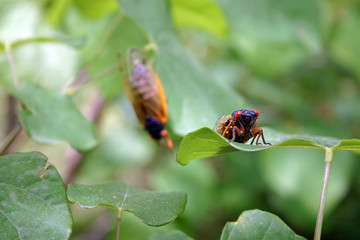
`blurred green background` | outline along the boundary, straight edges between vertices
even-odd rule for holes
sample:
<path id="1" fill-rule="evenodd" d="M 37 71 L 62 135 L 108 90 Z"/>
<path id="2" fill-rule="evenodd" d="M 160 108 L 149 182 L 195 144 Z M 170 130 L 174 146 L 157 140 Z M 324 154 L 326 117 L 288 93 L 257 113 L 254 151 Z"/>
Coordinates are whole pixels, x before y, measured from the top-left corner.
<path id="1" fill-rule="evenodd" d="M 124 214 L 121 230 L 121 239 L 147 239 L 153 232 L 179 229 L 195 239 L 218 239 L 226 222 L 236 220 L 242 211 L 255 208 L 271 212 L 279 216 L 298 234 L 312 239 L 320 194 L 324 164 L 324 153 L 320 151 L 295 149 L 263 151 L 258 153 L 239 153 L 194 161 L 185 167 L 178 165 L 168 150 L 157 146 L 140 127 L 122 88 L 120 72 L 110 70 L 117 62 L 117 52 L 124 54 L 130 46 L 143 47 L 152 42 L 156 49 L 148 53 L 163 83 L 169 106 L 169 120 L 167 127 L 177 147 L 185 134 L 203 126 L 213 127 L 217 118 L 234 110 L 244 108 L 254 108 L 260 111 L 259 126 L 266 126 L 283 132 L 347 138 L 360 138 L 360 2 L 353 0 L 255 1 L 237 0 L 156 0 L 152 1 L 78 0 L 0 0 L 0 42 L 13 42 L 26 39 L 34 39 L 13 49 L 14 61 L 20 81 L 36 82 L 47 89 L 63 92 L 70 87 L 74 88 L 73 98 L 80 110 L 86 115 L 100 102 L 102 107 L 96 122 L 97 135 L 101 141 L 96 148 L 84 154 L 72 180 L 77 183 L 93 184 L 109 180 L 119 180 L 136 187 L 157 190 L 185 190 L 188 194 L 188 202 L 185 213 L 172 223 L 160 228 L 147 227 L 130 214 Z M 339 151 L 335 153 L 326 205 L 322 239 L 360 239 L 360 199 L 359 154 Z M 73 205 L 74 227 L 71 239 L 115 239 L 116 213 L 102 207 L 86 210 Z M 4 50 L 0 48 L 0 134 L 5 137 L 15 119 L 10 119 L 17 107 L 6 92 L 13 83 Z M 69 170 L 69 146 L 65 143 L 44 146 L 26 138 L 15 151 L 39 151 L 45 153 L 65 179 Z M 75 85 L 94 78 L 98 80 L 77 91 Z M 38 37 L 49 37 L 55 41 L 42 41 Z"/>

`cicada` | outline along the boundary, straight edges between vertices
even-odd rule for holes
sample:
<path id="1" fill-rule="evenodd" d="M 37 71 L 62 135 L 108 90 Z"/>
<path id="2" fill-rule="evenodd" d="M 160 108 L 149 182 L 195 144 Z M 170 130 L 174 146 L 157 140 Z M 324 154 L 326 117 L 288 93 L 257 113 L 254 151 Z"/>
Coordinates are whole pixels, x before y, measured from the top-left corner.
<path id="1" fill-rule="evenodd" d="M 128 52 L 127 62 L 129 73 L 126 73 L 122 64 L 120 61 L 120 69 L 122 73 L 124 88 L 131 103 L 142 128 L 148 131 L 150 137 L 155 139 L 158 144 L 163 137 L 166 145 L 170 150 L 174 147 L 166 129 L 164 128 L 168 118 L 168 115 L 166 99 L 162 85 L 158 76 L 150 62 L 143 52 L 135 48 L 130 48 Z"/>
<path id="2" fill-rule="evenodd" d="M 217 122 L 214 130 L 229 140 L 241 143 L 245 143 L 252 138 L 251 145 L 255 140 L 256 145 L 262 145 L 259 141 L 261 137 L 263 144 L 271 145 L 270 143 L 266 142 L 264 137 L 262 128 L 256 128 L 258 120 L 259 112 L 256 110 L 241 109 L 232 112 L 231 115 L 225 115 L 219 118 Z"/>

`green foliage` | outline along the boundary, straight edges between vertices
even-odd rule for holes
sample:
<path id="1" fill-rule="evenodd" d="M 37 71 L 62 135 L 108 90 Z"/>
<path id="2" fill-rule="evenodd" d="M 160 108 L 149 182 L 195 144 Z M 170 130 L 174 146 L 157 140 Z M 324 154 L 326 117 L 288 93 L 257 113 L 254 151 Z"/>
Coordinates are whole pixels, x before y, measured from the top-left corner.
<path id="1" fill-rule="evenodd" d="M 211 126 L 216 120 L 221 112 L 225 110 L 230 111 L 243 103 L 242 98 L 235 94 L 234 91 L 223 85 L 218 84 L 213 78 L 202 69 L 198 62 L 187 53 L 175 33 L 175 29 L 172 23 L 165 1 L 147 2 L 143 2 L 140 4 L 136 1 L 123 1 L 119 0 L 122 10 L 137 21 L 140 26 L 145 30 L 155 45 L 156 58 L 154 60 L 154 65 L 161 80 L 164 79 L 163 83 L 165 92 L 168 100 L 169 116 L 173 131 L 179 135 L 183 135 L 189 131 L 204 126 Z M 150 8 L 157 9 L 153 12 L 146 10 Z M 206 113 L 206 117 L 202 117 L 201 113 Z M 147 21 L 152 18 L 155 21 Z M 228 97 L 224 98 L 225 94 Z"/>
<path id="2" fill-rule="evenodd" d="M 229 39 L 243 59 L 252 69 L 260 74 L 267 76 L 275 76 L 290 70 L 297 64 L 305 59 L 310 54 L 316 54 L 320 47 L 319 17 L 320 11 L 318 2 L 309 0 L 298 2 L 281 1 L 273 2 L 258 0 L 252 1 L 240 0 L 229 0 L 225 1 L 219 0 L 217 2 L 222 10 L 228 23 L 230 30 L 230 35 Z"/>
<path id="3" fill-rule="evenodd" d="M 305 238 L 297 235 L 278 217 L 270 213 L 258 210 L 250 210 L 242 213 L 239 218 L 236 222 L 228 222 L 225 227 L 222 233 L 221 240 L 230 240 L 263 239 L 291 239 L 300 240 Z"/>
<path id="4" fill-rule="evenodd" d="M 224 39 L 227 37 L 228 31 L 226 23 L 221 11 L 214 1 L 208 0 L 199 0 L 195 2 L 190 0 L 184 0 L 180 1 L 174 0 L 170 0 L 169 3 L 172 12 L 171 13 L 174 24 L 180 27 L 201 29 L 201 30 L 209 32 L 209 33 Z"/>
<path id="5" fill-rule="evenodd" d="M 167 224 L 174 220 L 177 217 L 185 210 L 186 200 L 186 193 L 182 192 L 152 192 L 141 189 L 134 188 L 119 182 L 114 182 L 111 181 L 100 184 L 92 185 L 70 184 L 68 188 L 68 198 L 71 203 L 78 203 L 81 207 L 88 208 L 92 208 L 97 205 L 115 208 L 121 211 L 128 211 L 132 213 L 145 223 L 152 226 L 159 226 Z"/>
<path id="6" fill-rule="evenodd" d="M 89 184 L 112 180 L 120 180 L 138 188 L 142 194 L 158 194 L 170 191 L 179 195 L 170 202 L 179 204 L 173 209 L 168 205 L 166 221 L 157 221 L 165 216 L 160 210 L 150 216 L 142 205 L 127 207 L 122 218 L 120 239 L 149 239 L 152 234 L 159 231 L 152 238 L 188 239 L 187 235 L 197 239 L 219 239 L 225 222 L 236 218 L 246 209 L 262 209 L 279 214 L 284 221 L 301 235 L 312 239 L 323 173 L 323 151 L 335 153 L 326 204 L 323 233 L 323 239 L 356 239 L 360 235 L 359 196 L 360 182 L 356 172 L 359 166 L 360 107 L 359 68 L 359 3 L 355 1 L 304 1 L 186 0 L 131 1 L 119 0 L 44 0 L 1 0 L 0 5 L 0 133 L 2 150 L 27 152 L 37 150 L 46 154 L 53 164 L 44 174 L 44 178 L 39 178 L 39 171 L 45 164 L 45 156 L 33 153 L 8 155 L 2 159 L 33 155 L 44 159 L 31 171 L 27 171 L 28 161 L 0 168 L 0 183 L 29 178 L 42 193 L 46 187 L 46 199 L 52 199 L 49 206 L 40 209 L 39 202 L 31 201 L 31 194 L 20 200 L 29 200 L 16 206 L 10 197 L 18 195 L 0 195 L 1 212 L 13 210 L 17 218 L 34 238 L 50 239 L 52 233 L 62 231 L 63 235 L 54 238 L 67 239 L 72 229 L 71 216 L 64 195 L 64 188 L 59 177 L 48 181 L 48 174 L 55 173 L 54 164 L 66 181 Z M 146 132 L 142 130 L 123 91 L 121 75 L 117 69 L 118 53 L 125 57 L 128 47 L 143 49 L 153 64 L 164 86 L 168 105 L 169 117 L 166 127 L 178 150 L 177 157 L 178 164 L 168 151 L 146 137 Z M 264 128 L 265 139 L 273 145 L 257 146 L 230 142 L 211 130 L 219 117 L 241 108 L 258 109 L 260 113 L 258 126 Z M 100 239 L 115 239 L 114 214 L 108 214 L 110 208 L 97 208 L 87 211 L 74 205 L 72 214 L 76 224 L 71 238 L 82 239 L 96 231 Z M 108 201 L 111 193 L 121 198 L 123 188 L 134 189 L 119 182 L 112 183 L 121 186 L 115 190 L 106 188 L 108 181 L 100 185 L 70 185 L 69 196 L 76 194 L 76 200 L 87 199 L 86 206 L 103 205 L 118 209 L 115 202 Z M 299 238 L 275 216 L 262 212 L 255 212 L 256 222 L 247 227 L 240 223 L 228 223 L 223 232 L 240 228 L 246 232 L 263 229 L 259 222 L 271 221 L 295 238 Z M 12 238 L 1 234 L 14 234 L 14 225 L 0 214 L 0 224 L 10 230 L 0 232 L 0 238 Z M 139 221 L 134 214 L 139 213 L 145 220 L 164 224 L 177 217 L 174 221 L 160 229 L 151 227 Z M 21 132 L 12 139 L 13 125 L 19 121 L 28 136 Z M 56 207 L 51 204 L 61 200 L 64 207 L 64 214 L 52 213 Z M 184 194 L 177 191 L 186 191 L 188 200 L 185 213 L 180 215 L 184 207 Z M 68 146 L 60 142 L 68 143 L 83 154 L 68 152 Z M 85 119 L 80 112 L 92 115 L 93 124 Z M 50 232 L 44 229 L 55 225 L 60 226 Z M 17 211 L 23 207 L 29 211 L 20 215 Z M 86 191 L 73 189 L 86 186 L 91 189 Z M 206 157 L 212 158 L 205 161 L 189 161 Z M 20 84 L 15 84 L 14 71 Z M 245 218 L 250 212 L 245 212 L 240 219 Z M 150 193 L 140 188 L 155 190 Z M 160 197 L 158 204 L 167 199 Z M 4 208 L 3 203 L 12 208 Z"/>
<path id="7" fill-rule="evenodd" d="M 24 83 L 15 89 L 14 94 L 24 105 L 24 110 L 20 112 L 20 118 L 25 129 L 29 135 L 35 140 L 41 143 L 55 143 L 59 141 L 67 141 L 75 148 L 81 151 L 85 151 L 94 147 L 97 142 L 93 125 L 89 121 L 85 119 L 67 96 L 52 92 L 34 84 Z"/>
<path id="8" fill-rule="evenodd" d="M 1 228 L 0 239 L 66 239 L 71 235 L 73 222 L 70 210 L 66 197 L 65 188 L 60 176 L 52 164 L 48 169 L 43 172 L 43 178 L 39 175 L 47 163 L 47 159 L 43 154 L 36 152 L 28 153 L 16 153 L 0 157 L 0 224 Z"/>
<path id="9" fill-rule="evenodd" d="M 189 237 L 183 233 L 179 231 L 171 231 L 173 232 L 169 232 L 157 233 L 153 234 L 149 239 L 150 240 L 189 240 L 193 239 Z"/>

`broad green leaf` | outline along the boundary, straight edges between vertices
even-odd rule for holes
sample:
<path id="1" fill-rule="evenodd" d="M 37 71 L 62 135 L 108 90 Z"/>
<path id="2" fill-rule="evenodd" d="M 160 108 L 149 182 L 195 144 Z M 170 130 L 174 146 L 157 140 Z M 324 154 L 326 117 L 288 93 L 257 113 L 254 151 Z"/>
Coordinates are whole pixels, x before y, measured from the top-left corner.
<path id="1" fill-rule="evenodd" d="M 5 1 L 0 1 L 0 41 L 4 43 L 10 43 L 12 46 L 12 53 L 19 81 L 27 81 L 36 82 L 47 88 L 56 89 L 60 89 L 70 82 L 76 74 L 77 58 L 77 53 L 73 46 L 78 44 L 76 38 L 70 38 L 54 29 L 50 29 L 48 25 L 43 22 L 43 8 L 34 1 Z M 0 83 L 10 89 L 12 88 L 13 84 L 7 60 L 4 56 L 4 54 L 0 54 L 0 70 L 1 74 Z M 0 47 L 0 50 L 4 48 Z"/>
<path id="2" fill-rule="evenodd" d="M 330 137 L 325 137 L 305 135 L 293 135 L 280 133 L 267 128 L 263 128 L 266 141 L 273 145 L 250 145 L 249 143 L 243 144 L 235 142 L 231 142 L 220 135 L 211 129 L 204 127 L 188 134 L 184 137 L 179 147 L 177 154 L 177 160 L 180 164 L 185 165 L 191 160 L 201 158 L 214 156 L 235 151 L 258 151 L 268 149 L 291 148 L 305 148 L 318 149 L 333 148 L 333 150 L 360 150 L 360 139 L 349 139 L 341 140 Z"/>
<path id="3" fill-rule="evenodd" d="M 109 207 L 130 212 L 134 214 L 141 221 L 148 225 L 155 226 L 161 226 L 171 222 L 181 214 L 185 210 L 186 200 L 186 193 L 182 192 L 156 192 L 139 189 L 123 184 L 125 183 L 109 181 L 101 184 L 93 185 L 70 184 L 68 188 L 68 198 L 71 203 L 77 203 L 82 207 L 87 208 L 91 208 L 97 205 Z"/>
<path id="4" fill-rule="evenodd" d="M 100 1 L 96 0 L 74 0 L 74 2 L 78 9 L 86 16 L 90 18 L 98 18 L 103 16 L 111 12 L 114 12 L 117 8 L 117 4 L 115 0 L 104 0 Z"/>
<path id="5" fill-rule="evenodd" d="M 252 0 L 254 1 L 240 0 L 216 0 L 222 10 L 229 26 L 230 42 L 240 54 L 243 61 L 252 68 L 256 72 L 266 76 L 275 76 L 290 70 L 296 65 L 321 49 L 320 22 L 320 10 L 318 1 L 307 0 L 299 2 L 282 0 L 273 2 L 274 1 Z"/>
<path id="6" fill-rule="evenodd" d="M 0 157 L 0 224 L 1 228 L 0 235 L 0 239 L 21 239 L 25 240 L 40 239 L 68 239 L 72 230 L 73 221 L 67 200 L 64 185 L 60 176 L 52 164 L 43 174 L 42 179 L 39 174 L 45 166 L 47 162 L 47 158 L 43 154 L 36 152 L 28 153 L 16 153 Z"/>
<path id="7" fill-rule="evenodd" d="M 218 84 L 204 69 L 187 51 L 181 43 L 176 33 L 168 10 L 168 6 L 165 0 L 153 1 L 146 1 L 142 0 L 128 1 L 118 0 L 120 6 L 123 11 L 137 21 L 138 24 L 143 28 L 155 45 L 155 55 L 154 66 L 163 84 L 168 102 L 169 116 L 169 121 L 173 131 L 180 135 L 184 135 L 188 132 L 203 126 L 212 126 L 219 116 L 226 112 L 230 112 L 240 106 L 244 106 L 244 101 L 231 88 L 224 84 Z"/>
<path id="8" fill-rule="evenodd" d="M 217 36 L 221 38 L 225 38 L 228 31 L 226 23 L 221 11 L 215 2 L 211 0 L 199 0 L 195 1 L 189 0 L 184 0 L 180 1 L 174 0 L 170 0 L 170 4 L 172 15 L 173 20 L 176 25 L 182 27 L 191 27 L 200 29 L 208 32 Z"/>
<path id="9" fill-rule="evenodd" d="M 56 143 L 60 141 L 65 141 L 78 150 L 82 151 L 86 151 L 94 147 L 97 143 L 94 127 L 92 123 L 85 119 L 73 103 L 69 97 L 43 88 L 32 83 L 23 83 L 13 91 L 13 95 L 22 102 L 24 108 L 20 113 L 20 118 L 23 126 L 30 137 L 36 141 L 43 143 Z"/>
<path id="10" fill-rule="evenodd" d="M 236 222 L 228 222 L 224 228 L 221 236 L 221 240 L 245 240 L 250 239 L 257 240 L 259 239 L 268 240 L 289 239 L 300 240 L 306 239 L 296 234 L 278 217 L 270 213 L 258 210 L 250 210 L 242 213 Z"/>
<path id="11" fill-rule="evenodd" d="M 189 237 L 185 234 L 181 232 L 176 230 L 176 231 L 157 233 L 153 234 L 149 239 L 150 240 L 191 240 L 193 239 Z"/>

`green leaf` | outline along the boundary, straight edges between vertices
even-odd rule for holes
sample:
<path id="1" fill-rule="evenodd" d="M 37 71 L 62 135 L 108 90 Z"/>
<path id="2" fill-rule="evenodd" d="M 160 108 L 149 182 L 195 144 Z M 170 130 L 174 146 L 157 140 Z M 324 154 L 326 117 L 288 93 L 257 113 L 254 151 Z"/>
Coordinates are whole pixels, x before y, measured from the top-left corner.
<path id="1" fill-rule="evenodd" d="M 201 158 L 214 156 L 235 151 L 249 151 L 247 152 L 258 151 L 268 149 L 293 148 L 307 148 L 324 150 L 326 148 L 333 148 L 333 150 L 360 150 L 360 139 L 349 139 L 341 140 L 329 137 L 325 137 L 305 135 L 292 135 L 280 133 L 267 128 L 263 128 L 266 141 L 271 143 L 273 145 L 257 145 L 243 144 L 235 142 L 231 142 L 211 129 L 204 127 L 188 134 L 184 137 L 179 147 L 177 154 L 177 160 L 180 164 L 185 165 L 191 160 Z"/>
<path id="2" fill-rule="evenodd" d="M 167 2 L 165 0 L 153 1 L 128 1 L 118 0 L 123 11 L 134 19 L 145 31 L 156 46 L 156 54 L 154 62 L 154 66 L 163 84 L 168 102 L 169 116 L 169 121 L 173 131 L 181 136 L 187 133 L 203 126 L 212 126 L 217 119 L 218 116 L 244 105 L 243 99 L 232 89 L 226 85 L 217 83 L 213 78 L 186 50 L 181 43 L 176 33 L 169 14 Z"/>
<path id="3" fill-rule="evenodd" d="M 117 8 L 117 4 L 115 0 L 104 0 L 100 1 L 96 0 L 74 0 L 74 2 L 78 9 L 86 16 L 90 18 L 98 18 L 115 11 Z"/>
<path id="4" fill-rule="evenodd" d="M 348 14 L 344 14 L 339 21 L 337 16 L 333 17 L 339 22 L 334 23 L 335 35 L 333 41 L 331 42 L 330 49 L 332 55 L 336 61 L 337 61 L 347 68 L 351 69 L 352 72 L 357 75 L 357 80 L 360 75 L 359 65 L 360 61 L 358 57 L 360 53 L 360 48 L 358 43 L 360 40 L 360 34 L 357 30 L 360 22 L 360 15 L 355 7 L 350 7 L 346 10 L 350 13 Z"/>
<path id="5" fill-rule="evenodd" d="M 65 141 L 78 150 L 85 151 L 94 147 L 97 143 L 94 127 L 92 123 L 85 119 L 73 103 L 69 97 L 43 88 L 32 83 L 23 83 L 13 91 L 14 96 L 22 102 L 25 108 L 20 113 L 20 118 L 23 126 L 30 137 L 36 141 L 43 143 L 56 143 L 60 141 Z"/>
<path id="6" fill-rule="evenodd" d="M 224 14 L 230 29 L 230 42 L 235 48 L 241 56 L 242 60 L 256 72 L 268 76 L 272 76 L 280 74 L 290 70 L 303 60 L 316 53 L 321 49 L 320 14 L 319 2 L 308 0 L 299 2 L 282 0 L 273 2 L 271 1 L 255 0 L 251 1 L 241 0 L 216 0 Z"/>
<path id="7" fill-rule="evenodd" d="M 186 193 L 182 192 L 156 192 L 139 189 L 123 184 L 125 183 L 109 181 L 101 184 L 93 185 L 70 184 L 68 188 L 68 198 L 71 203 L 78 203 L 81 207 L 88 208 L 96 207 L 96 205 L 105 206 L 131 212 L 144 223 L 151 226 L 160 226 L 170 223 L 184 211 L 186 203 Z"/>
<path id="8" fill-rule="evenodd" d="M 199 0 L 195 1 L 189 0 L 184 0 L 180 1 L 174 0 L 170 0 L 170 5 L 172 14 L 175 24 L 181 27 L 191 27 L 200 29 L 215 35 L 221 38 L 226 38 L 228 31 L 226 23 L 221 11 L 215 2 L 211 0 Z"/>
<path id="9" fill-rule="evenodd" d="M 181 232 L 176 230 L 176 231 L 157 233 L 153 234 L 149 239 L 150 240 L 191 240 L 193 239 L 189 237 L 185 234 Z"/>
<path id="10" fill-rule="evenodd" d="M 270 240 L 285 239 L 292 239 L 299 240 L 306 239 L 296 234 L 278 217 L 270 213 L 258 210 L 250 210 L 242 213 L 236 222 L 228 222 L 224 228 L 221 236 L 221 240 L 240 240 L 255 239 L 253 240 L 262 239 Z"/>
<path id="11" fill-rule="evenodd" d="M 71 233 L 73 222 L 69 206 L 66 197 L 65 188 L 60 176 L 52 164 L 43 174 L 42 179 L 39 175 L 47 162 L 47 158 L 43 154 L 36 152 L 28 153 L 16 153 L 0 157 L 0 224 L 1 228 L 0 235 L 0 239 L 21 239 L 25 240 L 40 239 L 68 239 Z"/>
<path id="12" fill-rule="evenodd" d="M 54 29 L 50 29 L 43 21 L 43 11 L 45 7 L 35 1 L 14 1 L 2 0 L 0 4 L 0 41 L 11 44 L 13 57 L 19 81 L 29 81 L 36 82 L 48 88 L 56 90 L 60 89 L 69 84 L 77 73 L 78 55 L 77 50 L 72 47 L 81 44 L 81 38 L 68 37 L 62 32 L 58 32 Z M 8 62 L 5 54 L 1 54 L 0 61 L 0 71 L 1 73 L 0 84 L 12 90 L 13 84 Z M 5 50 L 1 46 L 0 50 Z M 71 35 L 74 36 L 82 36 L 80 35 Z"/>

